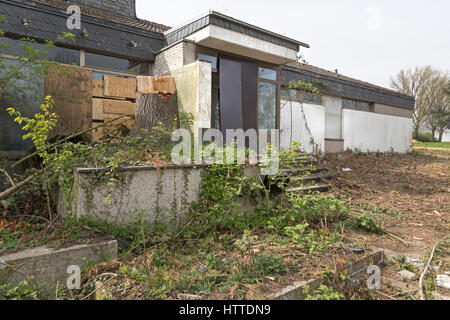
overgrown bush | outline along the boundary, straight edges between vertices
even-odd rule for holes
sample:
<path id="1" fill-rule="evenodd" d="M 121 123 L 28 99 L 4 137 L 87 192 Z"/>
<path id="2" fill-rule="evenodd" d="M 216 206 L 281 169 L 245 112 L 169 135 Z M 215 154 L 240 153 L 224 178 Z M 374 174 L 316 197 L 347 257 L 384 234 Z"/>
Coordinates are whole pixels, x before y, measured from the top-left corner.
<path id="1" fill-rule="evenodd" d="M 419 132 L 419 134 L 414 138 L 418 141 L 426 143 L 429 142 L 434 142 L 435 140 L 431 133 L 427 133 Z"/>

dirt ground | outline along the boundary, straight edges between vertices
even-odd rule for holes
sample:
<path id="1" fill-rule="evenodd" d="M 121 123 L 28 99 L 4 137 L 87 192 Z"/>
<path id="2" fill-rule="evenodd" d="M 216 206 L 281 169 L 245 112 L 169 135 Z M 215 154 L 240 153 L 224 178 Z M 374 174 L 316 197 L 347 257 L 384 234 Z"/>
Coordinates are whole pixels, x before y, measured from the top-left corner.
<path id="1" fill-rule="evenodd" d="M 349 248 L 362 248 L 367 255 L 383 249 L 389 262 L 383 270 L 383 289 L 379 291 L 356 293 L 350 298 L 359 299 L 388 299 L 392 300 L 409 299 L 419 299 L 419 281 L 405 281 L 399 278 L 398 272 L 406 268 L 421 276 L 424 266 L 412 266 L 398 259 L 413 258 L 426 264 L 432 248 L 439 242 L 439 246 L 432 264 L 438 269 L 434 274 L 427 277 L 425 285 L 430 299 L 432 291 L 450 297 L 450 290 L 439 289 L 435 284 L 433 276 L 450 271 L 450 152 L 442 152 L 417 150 L 408 155 L 386 154 L 358 154 L 348 153 L 326 157 L 321 159 L 321 166 L 327 167 L 335 176 L 329 194 L 347 202 L 351 209 L 351 217 L 363 213 L 368 214 L 390 234 L 380 235 L 343 227 L 339 231 L 342 241 L 328 245 L 328 249 L 322 254 L 309 255 L 291 243 L 280 243 L 279 239 L 272 239 L 269 234 L 257 234 L 260 238 L 252 249 L 256 252 L 267 252 L 282 258 L 284 264 L 289 270 L 280 277 L 266 277 L 254 284 L 246 283 L 238 284 L 234 287 L 219 288 L 208 295 L 202 295 L 200 299 L 263 299 L 296 282 L 319 278 L 324 271 L 337 271 L 345 264 L 361 259 L 363 255 L 356 254 Z M 148 295 L 143 295 L 142 281 L 132 279 L 120 270 L 125 267 L 131 269 L 143 264 L 133 257 L 137 262 L 129 261 L 130 257 L 123 258 L 94 267 L 85 278 L 90 279 L 101 274 L 116 274 L 113 278 L 104 280 L 112 299 L 149 299 Z M 196 256 L 184 256 L 180 254 L 170 258 L 169 264 L 193 272 L 203 268 L 205 262 Z M 229 248 L 206 242 L 199 244 L 201 251 L 217 254 L 218 260 L 237 260 L 239 254 Z M 160 288 L 162 279 L 176 279 L 183 277 L 181 273 L 170 269 L 162 272 L 159 278 L 155 278 L 155 288 Z M 203 275 L 214 279 L 221 276 L 215 272 Z M 39 232 L 26 232 L 24 237 L 39 236 Z M 178 299 L 177 294 L 169 294 L 166 299 Z M 149 258 L 153 261 L 154 253 Z"/>
<path id="2" fill-rule="evenodd" d="M 332 193 L 339 197 L 347 199 L 354 209 L 361 212 L 370 211 L 374 216 L 378 216 L 380 222 L 386 231 L 404 240 L 406 244 L 389 235 L 374 235 L 351 232 L 346 233 L 351 240 L 370 250 L 383 249 L 390 260 L 395 260 L 395 256 L 400 256 L 412 258 L 427 262 L 431 250 L 438 241 L 441 246 L 449 243 L 450 239 L 450 152 L 439 153 L 420 150 L 408 155 L 384 155 L 380 154 L 364 155 L 346 154 L 325 158 L 325 165 L 337 175 L 333 183 Z M 385 280 L 396 282 L 398 278 L 398 270 L 392 264 L 383 271 Z M 440 255 L 440 271 L 450 271 L 450 258 L 448 250 Z M 403 298 L 417 299 L 418 281 L 404 284 L 410 292 Z M 396 296 L 380 293 L 386 298 L 398 299 L 398 291 Z M 343 168 L 349 168 L 352 172 L 344 173 Z M 414 271 L 420 275 L 420 267 Z"/>

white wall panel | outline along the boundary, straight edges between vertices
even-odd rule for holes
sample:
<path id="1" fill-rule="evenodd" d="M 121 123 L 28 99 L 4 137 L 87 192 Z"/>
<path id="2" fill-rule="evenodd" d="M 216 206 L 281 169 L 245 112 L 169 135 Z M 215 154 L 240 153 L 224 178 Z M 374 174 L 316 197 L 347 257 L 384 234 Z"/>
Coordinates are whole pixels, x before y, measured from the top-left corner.
<path id="1" fill-rule="evenodd" d="M 392 150 L 396 152 L 405 153 L 410 151 L 412 142 L 412 136 L 413 126 L 412 119 L 378 114 L 344 109 L 343 112 L 343 128 L 344 148 L 352 150 L 358 149 L 364 152 L 388 152 Z"/>
<path id="2" fill-rule="evenodd" d="M 314 146 L 311 142 L 313 137 L 319 151 L 324 152 L 325 126 L 325 107 L 311 104 L 303 104 L 303 109 L 305 114 L 304 118 L 302 111 L 301 103 L 281 100 L 281 136 L 280 141 L 282 149 L 287 149 L 292 146 L 293 142 L 297 142 L 301 143 L 302 147 L 306 152 L 310 153 L 314 152 Z M 305 123 L 305 116 L 307 120 Z"/>

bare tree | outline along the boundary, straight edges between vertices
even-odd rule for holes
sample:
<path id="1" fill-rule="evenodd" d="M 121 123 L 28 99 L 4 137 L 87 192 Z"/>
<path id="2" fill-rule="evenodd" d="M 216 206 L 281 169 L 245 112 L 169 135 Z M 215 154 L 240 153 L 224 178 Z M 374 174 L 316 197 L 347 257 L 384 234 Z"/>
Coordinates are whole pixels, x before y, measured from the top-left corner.
<path id="1" fill-rule="evenodd" d="M 393 78 L 391 78 L 391 87 L 400 92 L 414 97 L 416 101 L 415 109 L 413 118 L 414 130 L 414 136 L 417 137 L 421 128 L 425 123 L 432 107 L 435 102 L 437 93 L 441 89 L 443 75 L 441 71 L 433 69 L 430 65 L 423 67 L 417 67 L 414 69 L 402 70 Z"/>
<path id="2" fill-rule="evenodd" d="M 444 101 L 441 108 L 439 110 L 438 108 L 438 113 L 436 116 L 439 120 L 438 124 L 439 142 L 442 142 L 443 136 L 446 130 L 450 128 L 450 80 L 448 80 L 447 87 L 444 91 Z"/>
<path id="3" fill-rule="evenodd" d="M 448 97 L 446 93 L 446 88 L 448 81 L 447 75 L 443 74 L 439 77 L 436 77 L 429 89 L 429 93 L 427 96 L 428 102 L 431 107 L 429 111 L 426 116 L 425 123 L 430 131 L 431 131 L 433 140 L 434 140 L 436 136 L 436 131 L 443 134 L 447 125 L 449 118 L 449 106 Z M 439 138 L 442 140 L 442 137 Z"/>

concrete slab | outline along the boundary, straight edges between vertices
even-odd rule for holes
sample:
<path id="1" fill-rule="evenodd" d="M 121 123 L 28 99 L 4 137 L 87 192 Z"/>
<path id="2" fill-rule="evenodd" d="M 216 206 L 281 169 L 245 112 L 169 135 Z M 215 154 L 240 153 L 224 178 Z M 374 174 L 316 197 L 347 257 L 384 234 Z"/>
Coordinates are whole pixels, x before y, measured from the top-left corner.
<path id="1" fill-rule="evenodd" d="M 307 286 L 309 287 L 309 292 L 314 292 L 322 283 L 322 279 L 316 279 L 302 282 L 298 282 L 290 286 L 285 288 L 279 292 L 268 297 L 267 300 L 279 300 L 290 301 L 303 300 L 307 297 L 303 292 L 304 287 Z M 345 270 L 348 270 L 350 275 L 351 275 L 352 279 L 356 279 L 360 278 L 362 273 L 364 273 L 367 268 L 372 265 L 381 265 L 385 262 L 384 259 L 384 251 L 379 251 L 360 260 L 349 264 L 345 266 Z"/>
<path id="2" fill-rule="evenodd" d="M 9 283 L 17 283 L 24 280 L 28 280 L 32 277 L 32 283 L 44 286 L 50 288 L 55 287 L 58 282 L 59 287 L 65 286 L 70 275 L 67 273 L 69 266 L 78 266 L 81 271 L 85 268 L 105 261 L 105 260 L 117 258 L 118 252 L 118 245 L 116 240 L 104 240 L 93 244 L 84 244 L 76 245 L 61 249 L 57 249 L 46 246 L 25 250 L 0 257 L 0 278 Z"/>

